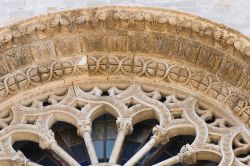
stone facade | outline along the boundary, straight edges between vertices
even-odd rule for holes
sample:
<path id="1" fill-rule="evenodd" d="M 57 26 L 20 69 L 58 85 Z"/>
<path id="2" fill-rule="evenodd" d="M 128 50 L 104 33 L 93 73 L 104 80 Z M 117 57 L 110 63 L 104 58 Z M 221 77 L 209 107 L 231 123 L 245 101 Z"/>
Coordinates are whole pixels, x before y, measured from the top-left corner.
<path id="1" fill-rule="evenodd" d="M 79 165 L 75 160 L 58 146 L 50 129 L 51 125 L 58 121 L 65 121 L 77 127 L 78 133 L 85 140 L 92 165 L 106 165 L 99 164 L 91 137 L 91 124 L 93 120 L 104 113 L 108 113 L 117 117 L 118 136 L 108 165 L 116 165 L 124 138 L 133 131 L 133 125 L 143 120 L 150 119 L 156 119 L 160 122 L 153 130 L 153 136 L 125 165 L 129 166 L 134 165 L 154 146 L 167 143 L 171 137 L 184 134 L 194 134 L 196 138 L 192 145 L 187 145 L 182 148 L 179 154 L 156 165 L 172 165 L 176 163 L 192 164 L 199 160 L 210 160 L 218 162 L 222 166 L 250 165 L 249 157 L 241 157 L 249 152 L 250 139 L 249 135 L 250 117 L 250 75 L 249 71 L 250 53 L 250 40 L 236 31 L 204 19 L 180 12 L 151 8 L 127 7 L 101 7 L 66 11 L 35 18 L 5 27 L 0 32 L 0 49 L 1 61 L 0 75 L 0 113 L 0 159 L 5 164 L 37 165 L 24 158 L 22 153 L 14 151 L 11 145 L 18 140 L 31 140 L 39 143 L 40 148 L 52 150 L 70 165 Z M 81 111 L 76 108 L 77 102 L 83 102 Z"/>

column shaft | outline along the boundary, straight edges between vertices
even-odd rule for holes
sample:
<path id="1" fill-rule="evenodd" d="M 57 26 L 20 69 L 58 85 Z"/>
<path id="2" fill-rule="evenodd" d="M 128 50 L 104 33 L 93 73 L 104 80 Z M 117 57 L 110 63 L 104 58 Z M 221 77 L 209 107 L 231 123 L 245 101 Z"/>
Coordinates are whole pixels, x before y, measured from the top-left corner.
<path id="1" fill-rule="evenodd" d="M 55 143 L 54 142 L 51 146 L 51 150 L 53 151 L 60 157 L 65 161 L 71 166 L 79 166 L 81 165 L 67 153 L 59 146 Z"/>
<path id="2" fill-rule="evenodd" d="M 94 146 L 92 141 L 91 134 L 89 132 L 85 132 L 84 131 L 83 136 L 85 143 L 88 153 L 89 156 L 91 161 L 91 164 L 95 164 L 99 163 L 98 160 Z"/>
<path id="3" fill-rule="evenodd" d="M 177 154 L 177 156 L 172 157 L 168 159 L 154 165 L 152 166 L 171 166 L 180 162 L 180 158 Z"/>
<path id="4" fill-rule="evenodd" d="M 158 144 L 157 140 L 155 138 L 151 137 L 151 138 L 137 153 L 123 165 L 126 166 L 132 166 L 136 164 L 142 157 L 146 155 L 146 153 L 148 153 L 154 146 Z"/>
<path id="5" fill-rule="evenodd" d="M 113 163 L 113 164 L 117 163 L 117 161 L 119 157 L 121 150 L 126 134 L 124 130 L 120 130 L 118 133 L 113 149 L 111 155 L 109 162 L 109 163 Z"/>

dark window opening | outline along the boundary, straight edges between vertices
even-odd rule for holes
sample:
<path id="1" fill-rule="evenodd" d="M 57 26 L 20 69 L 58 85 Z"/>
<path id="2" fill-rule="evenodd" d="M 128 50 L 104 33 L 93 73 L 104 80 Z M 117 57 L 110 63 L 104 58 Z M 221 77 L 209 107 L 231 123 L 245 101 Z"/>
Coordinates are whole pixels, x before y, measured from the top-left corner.
<path id="1" fill-rule="evenodd" d="M 77 129 L 73 125 L 63 122 L 58 122 L 53 125 L 51 129 L 53 130 L 58 145 L 63 149 L 79 163 L 82 165 L 80 166 L 86 166 L 90 164 L 90 161 L 87 152 L 85 144 L 83 138 L 77 135 Z M 13 147 L 16 151 L 18 150 L 22 151 L 25 156 L 30 160 L 33 162 L 40 164 L 44 166 L 68 166 L 68 164 L 56 154 L 55 153 L 51 151 L 46 149 L 44 150 L 39 147 L 39 144 L 31 141 L 18 141 L 14 143 Z"/>
<path id="2" fill-rule="evenodd" d="M 108 162 L 116 139 L 117 133 L 116 118 L 110 115 L 106 114 L 99 117 L 93 121 L 92 136 L 93 142 L 99 162 Z"/>
<path id="3" fill-rule="evenodd" d="M 83 138 L 78 135 L 77 136 L 77 131 L 76 127 L 68 123 L 62 122 L 58 122 L 54 124 L 51 129 L 55 134 L 55 138 L 57 142 L 58 145 L 63 149 L 79 163 L 82 165 L 80 166 L 86 166 L 90 164 L 90 162 L 85 144 Z"/>
<path id="4" fill-rule="evenodd" d="M 56 158 L 59 157 L 51 151 L 47 150 L 44 150 L 40 148 L 38 143 L 30 141 L 18 141 L 14 143 L 13 147 L 16 151 L 20 150 L 25 156 L 27 158 L 33 162 L 46 166 L 54 166 L 63 165 L 59 163 Z"/>
<path id="5" fill-rule="evenodd" d="M 105 114 L 99 117 L 93 121 L 92 136 L 93 142 L 97 155 L 99 162 L 108 162 L 114 145 L 117 134 L 116 118 L 110 115 Z M 83 138 L 77 135 L 77 129 L 72 125 L 67 123 L 61 122 L 57 122 L 51 128 L 55 134 L 55 138 L 59 146 L 61 147 L 79 163 L 83 166 L 86 166 L 90 164 L 90 161 Z M 133 134 L 126 136 L 123 146 L 118 164 L 122 165 L 128 161 L 140 148 L 148 142 L 152 135 L 152 131 L 153 127 L 157 125 L 159 121 L 153 120 L 147 120 L 136 124 L 133 128 Z M 174 156 L 178 154 L 181 148 L 186 144 L 192 144 L 196 136 L 182 135 L 171 138 L 169 142 L 165 145 L 160 145 L 155 147 L 148 152 L 135 166 L 150 166 L 165 160 Z M 18 150 L 22 151 L 27 158 L 32 161 L 39 164 L 46 166 L 67 166 L 69 165 L 53 152 L 49 150 L 44 150 L 39 147 L 39 144 L 31 141 L 18 141 L 14 143 L 13 147 L 16 151 Z M 219 164 L 214 162 L 202 160 L 203 161 L 197 161 L 197 163 L 189 166 L 216 166 Z M 184 164 L 178 163 L 173 166 L 184 166 Z"/>
<path id="6" fill-rule="evenodd" d="M 130 135 L 126 136 L 122 150 L 119 164 L 123 165 L 125 163 L 145 144 L 149 140 L 152 135 L 152 131 L 153 127 L 157 125 L 159 121 L 155 120 L 145 120 L 145 121 L 138 123 L 137 124 L 133 126 L 133 133 Z M 141 163 L 142 162 L 138 163 L 140 165 Z"/>
<path id="7" fill-rule="evenodd" d="M 155 148 L 155 150 L 150 153 L 152 153 L 147 160 L 144 161 L 143 164 L 144 165 L 146 166 L 158 163 L 159 162 L 163 161 L 169 158 L 176 156 L 180 151 L 183 146 L 187 144 L 192 144 L 195 138 L 195 136 L 187 135 L 179 135 L 181 136 L 172 137 L 166 145 L 159 145 L 159 146 Z M 175 166 L 183 166 L 183 164 L 175 164 Z"/>

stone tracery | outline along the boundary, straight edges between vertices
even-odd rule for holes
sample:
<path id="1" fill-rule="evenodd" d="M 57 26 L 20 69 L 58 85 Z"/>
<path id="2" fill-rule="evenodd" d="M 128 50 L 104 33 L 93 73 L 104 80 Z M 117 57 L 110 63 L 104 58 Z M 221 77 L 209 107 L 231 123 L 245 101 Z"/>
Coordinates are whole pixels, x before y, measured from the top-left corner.
<path id="1" fill-rule="evenodd" d="M 164 96 L 166 100 L 162 102 L 165 109 L 161 109 L 157 108 L 157 103 L 161 102 L 157 96 L 163 94 L 156 90 L 150 93 L 143 91 L 139 84 L 132 84 L 126 89 L 121 91 L 116 87 L 105 90 L 95 87 L 90 91 L 85 92 L 76 85 L 69 87 L 67 93 L 60 102 L 51 103 L 49 105 L 37 104 L 41 107 L 27 106 L 17 104 L 10 109 L 14 112 L 23 112 L 23 117 L 15 121 L 16 126 L 10 125 L 11 130 L 8 130 L 8 127 L 0 131 L 3 136 L 2 141 L 10 139 L 14 141 L 21 139 L 28 139 L 39 143 L 39 147 L 53 150 L 58 155 L 71 165 L 79 165 L 76 161 L 61 149 L 56 143 L 54 137 L 53 132 L 49 129 L 51 125 L 57 121 L 64 121 L 75 125 L 78 129 L 78 134 L 83 137 L 87 144 L 87 148 L 92 164 L 97 164 L 98 162 L 91 139 L 91 119 L 95 118 L 101 114 L 105 113 L 105 105 L 109 107 L 109 113 L 115 115 L 117 118 L 118 135 L 110 159 L 110 163 L 117 163 L 124 138 L 128 134 L 132 132 L 132 125 L 144 119 L 158 118 L 160 126 L 156 126 L 152 131 L 153 135 L 150 141 L 124 165 L 133 165 L 154 146 L 158 144 L 166 144 L 171 137 L 184 134 L 196 132 L 196 138 L 192 145 L 188 145 L 181 150 L 179 154 L 174 161 L 170 159 L 161 162 L 175 163 L 182 162 L 189 164 L 194 163 L 198 160 L 204 160 L 205 153 L 214 153 L 221 157 L 222 162 L 219 165 L 229 165 L 235 162 L 247 164 L 248 159 L 239 157 L 235 158 L 231 156 L 230 161 L 227 160 L 223 161 L 224 158 L 228 158 L 228 150 L 223 145 L 223 140 L 228 139 L 235 140 L 231 142 L 230 150 L 235 146 L 234 155 L 239 156 L 246 148 L 242 152 L 241 147 L 249 146 L 247 145 L 248 138 L 244 138 L 245 145 L 239 142 L 240 137 L 236 133 L 243 132 L 239 123 L 231 121 L 234 125 L 233 126 L 221 125 L 212 125 L 205 120 L 210 117 L 215 111 L 203 110 L 208 113 L 200 115 L 196 111 L 198 102 L 191 98 L 182 98 L 178 100 L 175 95 Z M 146 105 L 145 107 L 134 105 L 129 108 L 126 105 L 126 100 L 131 97 L 135 100 L 141 101 L 139 105 Z M 11 157 L 14 152 L 12 149 L 12 153 L 3 154 L 1 158 L 9 158 L 14 161 L 16 161 L 15 157 Z M 27 132 L 27 136 L 22 136 L 25 138 L 20 138 L 16 136 L 20 132 Z M 80 101 L 84 103 L 79 111 L 75 103 Z M 27 163 L 33 165 L 30 161 L 18 159 L 17 161 L 23 164 Z M 139 115 L 151 110 L 153 112 L 146 117 Z M 217 144 L 211 146 L 211 141 L 217 140 L 218 136 L 220 140 Z M 11 149 L 12 143 L 6 142 L 7 149 Z M 47 96 L 54 96 L 55 92 L 47 92 Z M 106 90 L 109 96 L 101 96 Z M 114 95 L 114 91 L 120 91 L 119 94 Z M 226 120 L 221 122 L 219 117 L 218 119 L 223 125 Z M 181 111 L 181 116 L 175 113 Z M 35 98 L 31 103 L 37 102 Z M 221 124 L 215 123 L 217 119 L 211 124 Z M 33 123 L 26 124 L 32 121 L 33 118 Z M 210 161 L 212 157 L 206 159 Z M 225 136 L 225 130 L 228 133 Z M 218 159 L 216 156 L 213 160 Z"/>
<path id="2" fill-rule="evenodd" d="M 163 161 L 159 161 L 156 165 L 172 165 L 177 163 L 192 164 L 196 163 L 200 160 L 208 160 L 218 162 L 220 166 L 243 165 L 249 165 L 249 127 L 250 123 L 249 70 L 250 43 L 248 38 L 234 31 L 204 19 L 177 12 L 159 9 L 124 7 L 104 7 L 62 12 L 23 22 L 0 30 L 0 49 L 1 53 L 0 84 L 0 162 L 7 165 L 38 165 L 24 156 L 21 151 L 14 150 L 12 146 L 16 141 L 25 140 L 37 142 L 42 149 L 49 149 L 70 165 L 80 165 L 77 161 L 59 146 L 56 141 L 51 126 L 59 121 L 70 123 L 77 128 L 77 133 L 85 142 L 91 165 L 114 165 L 119 164 L 119 159 L 124 141 L 133 131 L 133 126 L 144 120 L 151 119 L 156 119 L 160 122 L 152 130 L 152 136 L 124 165 L 135 165 L 155 146 L 162 146 L 169 143 L 170 138 L 180 135 L 195 135 L 195 139 L 191 145 L 185 145 L 177 155 Z M 117 118 L 117 137 L 109 159 L 109 163 L 100 163 L 92 139 L 92 122 L 105 113 L 110 114 Z"/>

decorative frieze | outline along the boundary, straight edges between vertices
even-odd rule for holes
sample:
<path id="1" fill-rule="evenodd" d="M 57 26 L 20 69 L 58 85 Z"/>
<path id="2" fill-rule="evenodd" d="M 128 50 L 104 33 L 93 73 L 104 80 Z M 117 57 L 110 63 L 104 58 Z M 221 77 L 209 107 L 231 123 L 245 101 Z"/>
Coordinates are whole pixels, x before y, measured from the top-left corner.
<path id="1" fill-rule="evenodd" d="M 18 69 L 31 65 L 35 61 L 45 61 L 67 56 L 76 56 L 87 53 L 98 52 L 102 53 L 109 52 L 113 53 L 118 52 L 129 53 L 132 58 L 135 53 L 142 53 L 151 56 L 159 57 L 193 65 L 201 68 L 215 74 L 221 79 L 243 89 L 249 94 L 248 85 L 250 81 L 243 79 L 248 77 L 249 59 L 245 54 L 248 54 L 250 46 L 248 39 L 228 29 L 202 19 L 181 13 L 176 13 L 172 11 L 137 8 L 114 7 L 116 8 L 102 7 L 104 8 L 94 8 L 86 10 L 80 10 L 63 12 L 32 20 L 21 23 L 12 27 L 4 28 L 0 34 L 2 39 L 1 56 L 3 62 L 1 68 L 0 72 L 2 76 Z M 245 53 L 238 55 L 234 50 L 227 47 L 234 47 Z M 199 38 L 191 38 L 194 33 L 198 34 Z M 215 45 L 214 40 L 221 42 L 220 45 Z M 213 38 L 210 43 L 206 38 Z M 230 45 L 224 48 L 225 44 Z M 177 30 L 181 28 L 181 31 Z"/>

